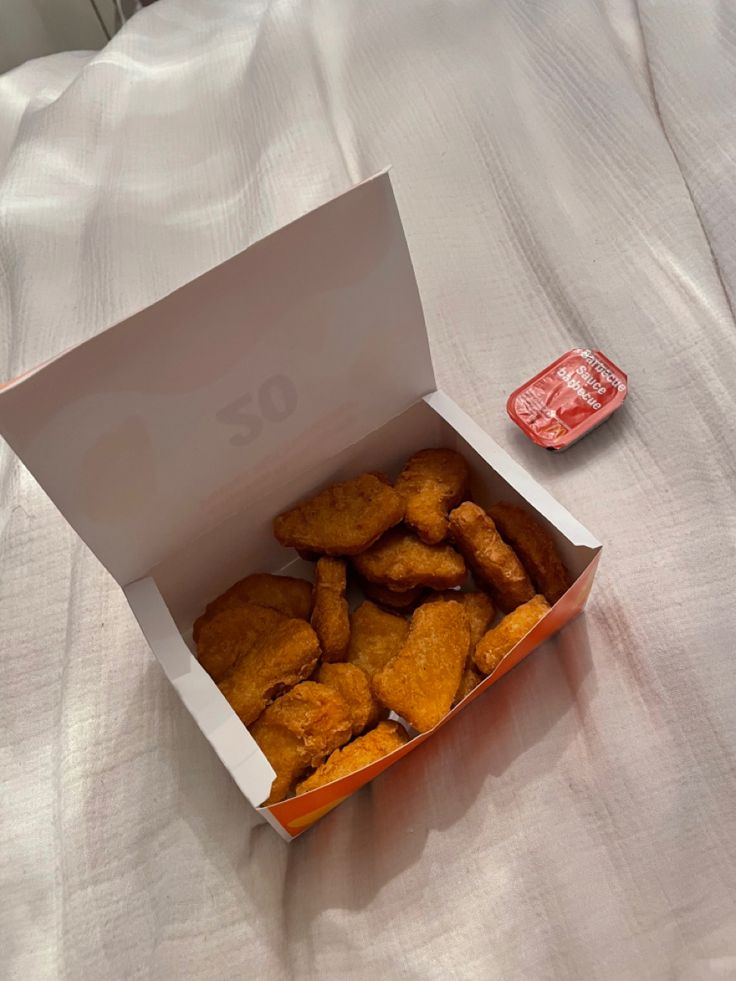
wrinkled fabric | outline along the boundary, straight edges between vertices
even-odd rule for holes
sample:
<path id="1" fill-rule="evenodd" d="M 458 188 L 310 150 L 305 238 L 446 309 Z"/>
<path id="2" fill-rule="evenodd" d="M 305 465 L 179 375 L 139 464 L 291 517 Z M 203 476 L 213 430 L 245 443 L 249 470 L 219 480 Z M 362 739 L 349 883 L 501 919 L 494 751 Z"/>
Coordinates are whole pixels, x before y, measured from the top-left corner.
<path id="1" fill-rule="evenodd" d="M 685 979 L 736 977 L 736 755 L 734 420 L 736 264 L 736 6 L 715 0 L 310 1 L 162 0 L 137 15 L 99 54 L 73 53 L 30 63 L 0 79 L 0 305 L 2 376 L 11 377 L 129 314 L 350 184 L 389 164 L 425 308 L 439 384 L 606 544 L 587 614 L 539 650 L 429 742 L 289 846 L 259 823 L 165 681 L 118 589 L 5 445 L 0 450 L 0 619 L 3 651 L 1 848 L 3 962 L 10 978 L 374 978 Z M 546 454 L 525 441 L 504 415 L 507 392 L 576 344 L 601 349 L 629 374 L 632 395 L 609 424 L 563 455 Z"/>

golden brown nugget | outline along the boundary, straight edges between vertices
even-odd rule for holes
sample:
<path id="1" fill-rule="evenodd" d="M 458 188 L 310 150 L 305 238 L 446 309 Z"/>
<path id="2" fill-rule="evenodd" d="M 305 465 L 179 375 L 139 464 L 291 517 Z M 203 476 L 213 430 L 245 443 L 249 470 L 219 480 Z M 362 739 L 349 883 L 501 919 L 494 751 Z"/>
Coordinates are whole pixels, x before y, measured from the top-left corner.
<path id="1" fill-rule="evenodd" d="M 462 592 L 455 590 L 441 592 L 429 598 L 427 602 L 440 602 L 455 601 L 461 603 L 465 613 L 469 629 L 469 645 L 465 666 L 457 692 L 453 701 L 453 707 L 475 688 L 483 677 L 474 666 L 472 659 L 476 644 L 487 630 L 495 615 L 495 608 L 490 598 L 483 592 Z"/>
<path id="2" fill-rule="evenodd" d="M 370 474 L 375 477 L 388 486 L 393 487 L 393 483 L 387 474 L 381 471 L 369 471 Z"/>
<path id="3" fill-rule="evenodd" d="M 219 683 L 220 690 L 245 725 L 252 723 L 273 699 L 311 675 L 318 661 L 320 650 L 318 639 L 313 629 L 303 620 L 282 618 L 281 622 L 261 638 L 248 650 L 242 654 Z M 225 611 L 222 616 L 240 611 Z"/>
<path id="4" fill-rule="evenodd" d="M 463 557 L 448 544 L 428 545 L 422 542 L 411 532 L 405 529 L 395 529 L 388 532 L 376 543 L 367 550 L 352 560 L 356 570 L 367 580 L 398 591 L 420 586 L 441 590 L 462 585 L 467 577 L 467 571 Z"/>
<path id="5" fill-rule="evenodd" d="M 365 601 L 350 615 L 351 631 L 348 652 L 348 662 L 362 669 L 370 679 L 397 654 L 408 636 L 409 624 L 404 618 L 384 611 L 369 601 Z"/>
<path id="6" fill-rule="evenodd" d="M 461 680 L 469 645 L 469 629 L 465 613 L 460 603 L 450 601 L 438 603 L 426 603 L 414 613 L 407 639 L 398 654 L 372 678 L 374 693 L 384 705 L 404 718 L 419 732 L 425 732 L 437 725 L 450 709 Z"/>
<path id="7" fill-rule="evenodd" d="M 316 562 L 315 571 L 314 604 L 311 620 L 311 624 L 319 639 L 322 650 L 322 656 L 325 661 L 344 661 L 346 657 L 350 633 L 348 604 L 345 597 L 347 578 L 345 561 L 330 557 L 322 557 Z"/>
<path id="8" fill-rule="evenodd" d="M 247 653 L 267 635 L 289 619 L 272 609 L 250 604 L 244 604 L 236 608 L 227 608 L 204 621 L 198 633 L 197 652 L 199 662 L 216 682 L 221 681 L 239 658 Z"/>
<path id="9" fill-rule="evenodd" d="M 395 484 L 396 490 L 404 499 L 406 507 L 405 522 L 414 529 L 420 539 L 427 544 L 437 544 L 446 538 L 448 530 L 448 512 L 463 500 L 468 483 L 468 465 L 461 455 L 449 449 L 425 449 L 413 455 L 404 467 Z"/>
<path id="10" fill-rule="evenodd" d="M 420 586 L 405 590 L 398 591 L 390 589 L 377 583 L 371 583 L 366 580 L 361 580 L 361 589 L 367 598 L 377 604 L 393 610 L 405 612 L 412 610 L 426 594 L 426 590 Z"/>
<path id="11" fill-rule="evenodd" d="M 468 592 L 446 591 L 431 598 L 428 602 L 439 602 L 456 601 L 462 604 L 469 627 L 469 644 L 464 671 L 458 689 L 453 700 L 453 707 L 475 688 L 483 678 L 473 664 L 472 657 L 476 645 L 488 628 L 495 615 L 495 609 L 491 599 L 483 592 Z"/>
<path id="12" fill-rule="evenodd" d="M 466 615 L 470 632 L 470 648 L 471 652 L 488 628 L 495 615 L 495 608 L 493 602 L 485 593 L 477 591 L 473 592 L 445 591 L 429 598 L 426 602 L 436 602 L 457 601 L 462 605 Z"/>
<path id="13" fill-rule="evenodd" d="M 320 666 L 315 677 L 316 681 L 333 689 L 342 696 L 350 711 L 353 722 L 353 735 L 358 735 L 384 717 L 387 713 L 374 696 L 368 676 L 361 668 L 349 663 L 325 663 Z"/>
<path id="14" fill-rule="evenodd" d="M 484 676 L 471 664 L 464 669 L 459 686 L 452 703 L 453 707 L 465 698 L 482 681 Z"/>
<path id="15" fill-rule="evenodd" d="M 275 536 L 282 545 L 293 547 L 301 551 L 332 555 L 355 555 L 367 548 L 387 530 L 400 522 L 404 513 L 404 502 L 394 489 L 375 474 L 365 473 L 354 479 L 334 484 L 318 494 L 275 518 L 273 524 Z"/>
<path id="16" fill-rule="evenodd" d="M 192 634 L 197 644 L 203 624 L 225 609 L 241 606 L 245 604 L 254 604 L 275 610 L 288 617 L 305 619 L 309 619 L 312 603 L 312 585 L 305 579 L 261 573 L 248 576 L 240 580 L 207 605 L 204 613 L 195 622 Z"/>
<path id="17" fill-rule="evenodd" d="M 251 734 L 276 773 L 266 805 L 277 803 L 288 795 L 297 779 L 309 769 L 319 766 L 327 756 L 350 739 L 352 732 L 352 722 L 348 707 L 340 695 L 328 686 L 306 680 L 273 702 L 250 728 Z"/>
<path id="18" fill-rule="evenodd" d="M 550 604 L 554 604 L 565 592 L 570 584 L 570 578 L 560 556 L 555 542 L 549 531 L 525 508 L 509 503 L 498 503 L 489 509 L 489 514 L 503 538 L 514 548 L 539 592 L 544 595 Z"/>
<path id="19" fill-rule="evenodd" d="M 491 674 L 503 658 L 536 624 L 551 609 L 544 596 L 537 594 L 533 598 L 505 616 L 498 625 L 487 632 L 477 644 L 473 657 L 475 665 L 486 675 Z"/>
<path id="20" fill-rule="evenodd" d="M 460 552 L 464 555 L 479 585 L 487 588 L 503 611 L 507 613 L 533 597 L 534 589 L 528 576 L 518 557 L 511 547 L 504 542 L 495 527 L 493 520 L 476 504 L 467 501 L 450 513 L 450 534 Z"/>
<path id="21" fill-rule="evenodd" d="M 325 785 L 356 771 L 382 758 L 405 744 L 409 739 L 407 732 L 401 724 L 395 721 L 385 721 L 380 723 L 373 729 L 342 748 L 334 751 L 326 761 L 296 787 L 296 795 L 301 794 Z"/>

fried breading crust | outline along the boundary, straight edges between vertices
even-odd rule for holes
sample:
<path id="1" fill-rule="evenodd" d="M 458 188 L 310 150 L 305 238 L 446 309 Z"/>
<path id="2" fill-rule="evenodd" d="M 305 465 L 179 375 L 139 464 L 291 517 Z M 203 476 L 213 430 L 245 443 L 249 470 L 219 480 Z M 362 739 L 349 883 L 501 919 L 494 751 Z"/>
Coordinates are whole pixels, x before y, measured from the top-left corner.
<path id="1" fill-rule="evenodd" d="M 428 545 L 422 542 L 411 532 L 405 529 L 394 529 L 383 536 L 377 543 L 352 560 L 359 574 L 369 581 L 383 585 L 395 590 L 410 589 L 417 586 L 424 586 L 436 589 L 447 589 L 462 585 L 466 578 L 467 572 L 463 558 L 448 544 Z"/>
<path id="2" fill-rule="evenodd" d="M 488 631 L 477 644 L 473 657 L 474 664 L 486 675 L 491 674 L 503 658 L 536 624 L 551 609 L 544 596 L 537 594 L 531 599 L 504 617 L 497 626 Z"/>
<path id="3" fill-rule="evenodd" d="M 281 622 L 261 638 L 248 650 L 241 654 L 219 684 L 219 689 L 246 726 L 252 723 L 275 697 L 310 676 L 318 661 L 320 650 L 318 639 L 312 628 L 303 620 L 282 618 Z M 237 614 L 239 610 L 223 611 L 220 617 Z"/>
<path id="4" fill-rule="evenodd" d="M 426 588 L 419 586 L 402 591 L 393 590 L 387 587 L 361 579 L 360 586 L 365 596 L 373 602 L 390 610 L 405 612 L 412 610 L 426 594 Z"/>
<path id="5" fill-rule="evenodd" d="M 397 480 L 395 487 L 406 503 L 405 522 L 414 529 L 419 538 L 427 544 L 437 544 L 446 538 L 448 530 L 448 511 L 463 500 L 468 480 L 468 467 L 466 461 L 457 453 L 449 449 L 425 449 L 413 455 L 404 467 Z"/>
<path id="6" fill-rule="evenodd" d="M 363 551 L 379 538 L 381 534 L 401 521 L 404 513 L 404 502 L 395 490 L 375 474 L 365 473 L 354 479 L 337 483 L 275 518 L 273 524 L 275 536 L 282 545 L 293 547 L 304 552 L 334 555 L 355 555 Z"/>
<path id="7" fill-rule="evenodd" d="M 477 591 L 471 592 L 462 592 L 454 590 L 449 590 L 430 597 L 426 602 L 438 602 L 455 601 L 461 604 L 467 617 L 470 634 L 470 645 L 471 651 L 486 631 L 495 614 L 495 607 L 489 596 L 482 592 Z"/>
<path id="8" fill-rule="evenodd" d="M 350 711 L 353 724 L 353 735 L 358 735 L 384 717 L 387 713 L 374 696 L 367 674 L 361 668 L 349 663 L 323 663 L 319 668 L 315 677 L 316 681 L 333 689 L 342 696 Z"/>
<path id="9" fill-rule="evenodd" d="M 473 592 L 445 591 L 432 597 L 428 602 L 440 602 L 455 601 L 461 604 L 465 613 L 469 629 L 469 644 L 465 665 L 458 689 L 452 703 L 453 707 L 472 691 L 483 678 L 472 663 L 472 656 L 476 645 L 487 629 L 495 614 L 495 610 L 492 600 L 483 592 Z"/>
<path id="10" fill-rule="evenodd" d="M 238 659 L 246 654 L 269 633 L 289 619 L 274 610 L 250 604 L 244 604 L 238 607 L 226 608 L 203 622 L 198 633 L 197 653 L 199 662 L 216 682 L 222 680 Z"/>
<path id="11" fill-rule="evenodd" d="M 327 760 L 310 776 L 297 785 L 296 790 L 297 795 L 310 791 L 356 771 L 382 758 L 408 742 L 408 734 L 400 723 L 393 721 L 385 721 L 380 723 L 373 729 L 341 749 L 335 750 Z"/>
<path id="12" fill-rule="evenodd" d="M 370 678 L 398 653 L 409 632 L 409 624 L 404 618 L 384 611 L 369 601 L 365 601 L 350 615 L 351 631 L 348 652 L 348 662 L 362 669 Z"/>
<path id="13" fill-rule="evenodd" d="M 508 612 L 530 599 L 535 593 L 527 574 L 518 557 L 511 547 L 505 543 L 497 531 L 491 518 L 476 504 L 467 501 L 450 513 L 450 535 L 467 562 L 480 586 L 487 588 L 502 610 Z"/>
<path id="14" fill-rule="evenodd" d="M 465 698 L 482 681 L 484 676 L 471 664 L 464 669 L 458 689 L 453 700 L 453 707 Z"/>
<path id="15" fill-rule="evenodd" d="M 461 603 L 449 601 L 438 603 L 427 603 L 418 608 L 412 619 L 408 637 L 398 654 L 372 678 L 373 688 L 376 695 L 385 706 L 404 718 L 418 731 L 424 732 L 436 726 L 449 710 L 459 686 L 468 651 L 470 634 L 466 616 Z"/>
<path id="16" fill-rule="evenodd" d="M 564 593 L 570 585 L 570 578 L 560 556 L 554 539 L 548 530 L 525 508 L 508 503 L 498 503 L 489 509 L 489 514 L 501 535 L 516 551 L 539 592 L 544 595 L 550 604 L 554 604 Z"/>
<path id="17" fill-rule="evenodd" d="M 472 662 L 472 656 L 476 645 L 487 629 L 495 614 L 495 610 L 492 600 L 483 592 L 473 592 L 445 591 L 431 598 L 428 602 L 440 602 L 455 601 L 461 604 L 465 613 L 469 629 L 469 644 L 465 665 L 458 689 L 452 703 L 453 707 L 475 688 L 483 678 Z"/>
<path id="18" fill-rule="evenodd" d="M 348 707 L 340 695 L 331 688 L 312 681 L 305 681 L 273 702 L 250 728 L 250 732 L 276 773 L 266 805 L 278 802 L 288 795 L 297 779 L 310 768 L 319 766 L 326 757 L 349 739 L 352 733 L 352 723 Z"/>
<path id="19" fill-rule="evenodd" d="M 198 642 L 202 626 L 216 615 L 226 609 L 247 604 L 254 604 L 275 610 L 288 617 L 305 619 L 309 618 L 312 605 L 312 585 L 306 580 L 292 577 L 257 573 L 241 579 L 207 605 L 205 612 L 194 622 L 193 633 L 194 642 Z"/>
<path id="20" fill-rule="evenodd" d="M 322 650 L 323 661 L 344 661 L 347 653 L 350 632 L 348 603 L 345 597 L 347 577 L 345 561 L 330 557 L 322 557 L 316 562 L 315 571 L 314 604 L 311 619 L 311 624 L 319 639 Z"/>

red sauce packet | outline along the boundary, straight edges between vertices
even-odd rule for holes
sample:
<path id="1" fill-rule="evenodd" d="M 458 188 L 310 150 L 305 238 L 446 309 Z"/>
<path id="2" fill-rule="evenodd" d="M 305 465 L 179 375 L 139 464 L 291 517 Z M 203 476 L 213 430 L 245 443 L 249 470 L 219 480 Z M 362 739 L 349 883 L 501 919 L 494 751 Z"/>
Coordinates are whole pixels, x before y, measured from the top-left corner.
<path id="1" fill-rule="evenodd" d="M 558 451 L 563 450 L 605 421 L 621 406 L 627 394 L 628 382 L 626 374 L 600 352 L 586 349 L 575 349 L 565 354 L 512 393 L 507 402 L 507 411 L 510 417 L 533 442 L 548 449 Z"/>

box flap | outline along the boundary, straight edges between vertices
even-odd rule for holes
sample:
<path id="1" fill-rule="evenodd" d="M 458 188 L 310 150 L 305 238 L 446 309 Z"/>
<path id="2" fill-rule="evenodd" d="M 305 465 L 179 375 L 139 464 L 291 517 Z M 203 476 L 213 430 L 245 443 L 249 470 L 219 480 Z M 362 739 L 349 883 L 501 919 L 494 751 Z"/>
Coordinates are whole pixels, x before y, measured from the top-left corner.
<path id="1" fill-rule="evenodd" d="M 259 487 L 259 496 L 294 476 L 313 459 L 337 453 L 434 389 L 433 371 L 420 300 L 388 174 L 384 173 L 354 188 L 276 232 L 149 307 L 0 390 L 0 430 L 75 529 L 122 585 L 142 577 L 170 552 L 220 524 L 230 514 L 247 506 L 247 494 L 238 495 L 239 484 Z"/>

